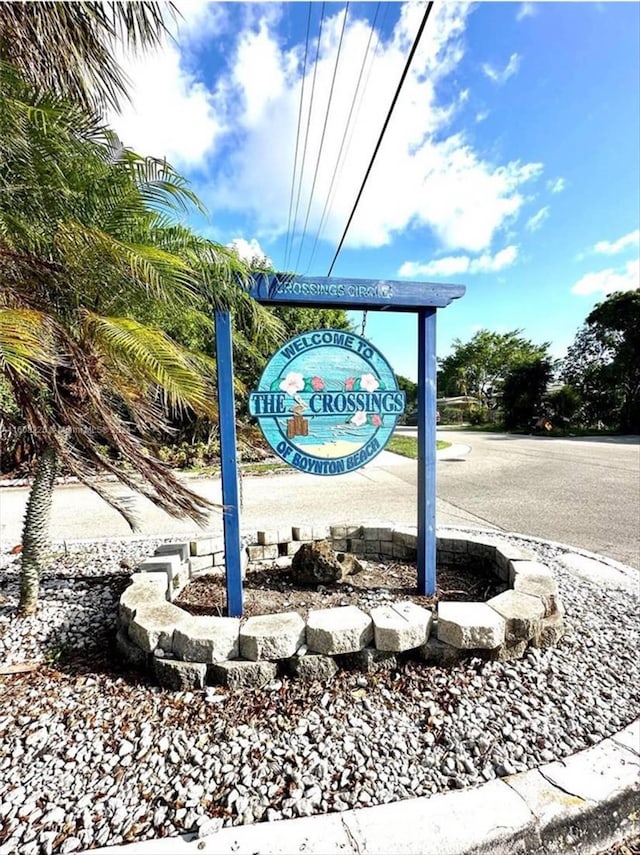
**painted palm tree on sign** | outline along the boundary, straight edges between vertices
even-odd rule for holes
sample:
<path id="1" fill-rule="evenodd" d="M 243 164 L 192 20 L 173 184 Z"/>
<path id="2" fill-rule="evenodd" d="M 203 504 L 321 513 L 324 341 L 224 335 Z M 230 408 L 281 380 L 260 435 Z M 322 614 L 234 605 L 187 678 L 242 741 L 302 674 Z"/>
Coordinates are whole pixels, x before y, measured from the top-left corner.
<path id="1" fill-rule="evenodd" d="M 140 157 L 123 147 L 113 133 L 78 108 L 33 94 L 8 66 L 0 66 L 0 307 L 0 370 L 22 412 L 40 455 L 24 527 L 21 612 L 35 610 L 55 467 L 61 464 L 120 511 L 135 526 L 130 507 L 110 493 L 96 474 L 107 472 L 132 489 L 148 497 L 170 513 L 203 522 L 212 506 L 174 477 L 152 451 L 159 431 L 169 428 L 167 414 L 184 407 L 215 416 L 213 360 L 189 351 L 160 331 L 138 319 L 154 315 L 154 309 L 193 310 L 238 306 L 245 325 L 253 323 L 256 336 L 277 332 L 277 322 L 260 325 L 266 314 L 237 286 L 246 271 L 234 252 L 197 236 L 176 221 L 175 212 L 198 203 L 181 178 L 163 161 Z"/>

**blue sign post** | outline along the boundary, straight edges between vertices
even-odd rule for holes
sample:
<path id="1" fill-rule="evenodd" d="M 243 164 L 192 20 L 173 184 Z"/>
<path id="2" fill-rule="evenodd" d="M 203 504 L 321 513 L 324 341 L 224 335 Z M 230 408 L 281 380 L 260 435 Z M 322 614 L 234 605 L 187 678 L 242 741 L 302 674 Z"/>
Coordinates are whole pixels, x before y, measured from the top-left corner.
<path id="1" fill-rule="evenodd" d="M 369 342 L 357 335 L 334 330 L 320 330 L 300 335 L 279 350 L 268 363 L 257 390 L 250 396 L 250 412 L 257 417 L 267 438 L 278 455 L 301 470 L 323 475 L 336 475 L 351 471 L 368 462 L 385 446 L 404 407 L 404 397 L 384 356 Z M 436 311 L 464 295 L 466 287 L 452 284 L 322 277 L 299 277 L 289 274 L 256 274 L 249 293 L 262 304 L 417 313 L 418 320 L 418 592 L 432 596 L 436 589 L 436 548 L 435 525 L 436 493 Z M 242 615 L 242 594 L 238 479 L 235 440 L 231 327 L 229 312 L 216 312 L 216 337 L 228 615 Z M 318 433 L 309 439 L 309 421 L 316 419 Z M 313 359 L 324 345 L 325 351 L 320 363 Z M 349 367 L 346 371 L 337 368 L 339 360 Z"/>
<path id="2" fill-rule="evenodd" d="M 228 615 L 232 617 L 241 616 L 243 611 L 243 601 L 239 504 L 239 494 L 233 377 L 233 356 L 230 312 L 217 310 L 215 314 L 219 422 L 220 428 L 220 447 L 223 508 L 223 525 L 225 548 L 226 574 L 227 606 Z"/>

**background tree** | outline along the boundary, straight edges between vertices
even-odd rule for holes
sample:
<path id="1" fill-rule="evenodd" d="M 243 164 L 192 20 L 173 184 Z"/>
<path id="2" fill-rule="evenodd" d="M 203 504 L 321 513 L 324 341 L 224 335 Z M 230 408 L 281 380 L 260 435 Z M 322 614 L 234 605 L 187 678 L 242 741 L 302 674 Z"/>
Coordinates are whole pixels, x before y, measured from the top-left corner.
<path id="1" fill-rule="evenodd" d="M 418 403 L 418 384 L 401 375 L 397 375 L 396 380 L 397 378 L 398 387 L 405 392 L 406 400 L 405 405 L 404 416 L 414 415 L 417 411 Z"/>
<path id="2" fill-rule="evenodd" d="M 563 363 L 562 375 L 566 382 L 576 389 L 582 400 L 581 417 L 588 426 L 602 423 L 625 432 L 640 433 L 640 289 L 613 293 L 595 307 L 586 319 L 585 325 L 580 329 Z"/>
<path id="3" fill-rule="evenodd" d="M 624 432 L 640 433 L 640 288 L 632 291 L 613 293 L 595 307 L 585 321 L 593 330 L 597 340 L 608 349 L 610 360 L 609 364 L 610 376 L 615 386 L 618 400 L 617 418 L 619 429 Z"/>
<path id="4" fill-rule="evenodd" d="M 504 427 L 508 430 L 531 427 L 533 422 L 543 415 L 544 408 L 543 401 L 549 384 L 553 375 L 553 365 L 549 358 L 537 358 L 525 362 L 521 362 L 510 369 L 504 378 L 502 385 L 502 403 Z"/>
<path id="5" fill-rule="evenodd" d="M 613 414 L 616 408 L 616 398 L 615 389 L 610 377 L 608 348 L 597 338 L 594 330 L 585 324 L 578 332 L 573 343 L 568 349 L 562 364 L 561 375 L 566 384 L 575 390 L 581 401 L 577 416 L 583 426 L 604 425 L 613 425 Z"/>
<path id="6" fill-rule="evenodd" d="M 555 425 L 562 427 L 567 427 L 573 423 L 582 405 L 582 400 L 577 390 L 568 384 L 564 384 L 561 388 L 555 390 L 549 393 L 547 397 L 550 418 Z"/>
<path id="7" fill-rule="evenodd" d="M 477 332 L 468 342 L 464 343 L 459 339 L 452 341 L 453 353 L 439 361 L 440 365 L 438 376 L 438 394 L 442 397 L 465 395 L 475 396 L 485 407 L 491 402 L 507 374 L 517 366 L 534 360 L 547 358 L 549 343 L 536 345 L 521 336 L 522 330 L 517 329 L 506 333 L 497 333 L 484 329 Z"/>

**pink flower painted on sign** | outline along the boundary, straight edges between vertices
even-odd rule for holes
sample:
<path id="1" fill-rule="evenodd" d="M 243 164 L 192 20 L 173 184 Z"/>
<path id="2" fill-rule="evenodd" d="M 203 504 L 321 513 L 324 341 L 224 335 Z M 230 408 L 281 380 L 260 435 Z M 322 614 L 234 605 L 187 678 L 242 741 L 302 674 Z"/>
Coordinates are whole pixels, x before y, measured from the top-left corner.
<path id="1" fill-rule="evenodd" d="M 317 392 L 324 390 L 324 382 L 322 378 L 318 376 L 315 376 L 310 379 L 310 384 L 313 390 Z"/>
<path id="2" fill-rule="evenodd" d="M 305 383 L 302 374 L 297 372 L 289 372 L 284 379 L 280 382 L 279 387 L 282 391 L 286 392 L 292 396 L 303 390 Z"/>
<path id="3" fill-rule="evenodd" d="M 366 373 L 361 376 L 360 381 L 360 387 L 368 392 L 373 392 L 378 389 L 380 384 L 378 380 L 372 373 Z"/>
<path id="4" fill-rule="evenodd" d="M 380 427 L 382 424 L 382 419 L 379 414 L 375 413 L 371 415 L 371 424 L 376 427 Z"/>
<path id="5" fill-rule="evenodd" d="M 345 391 L 354 391 L 355 381 L 356 383 L 356 378 L 354 377 L 348 377 L 345 381 Z"/>
<path id="6" fill-rule="evenodd" d="M 351 420 L 351 424 L 357 427 L 364 426 L 367 422 L 367 414 L 363 411 L 356 411 Z"/>

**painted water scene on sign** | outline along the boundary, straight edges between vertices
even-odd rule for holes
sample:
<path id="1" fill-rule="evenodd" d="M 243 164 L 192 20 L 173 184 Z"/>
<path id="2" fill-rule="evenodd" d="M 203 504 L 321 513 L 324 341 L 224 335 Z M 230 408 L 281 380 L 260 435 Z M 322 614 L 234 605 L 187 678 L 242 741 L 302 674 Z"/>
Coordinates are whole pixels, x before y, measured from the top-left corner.
<path id="1" fill-rule="evenodd" d="M 404 411 L 405 395 L 398 388 L 395 376 L 385 357 L 368 341 L 352 333 L 326 329 L 304 333 L 289 341 L 274 355 L 265 368 L 257 390 L 249 396 L 250 413 L 257 418 L 268 443 L 283 460 L 300 470 L 323 475 L 338 475 L 361 467 L 382 450 L 391 436 L 399 415 Z"/>

